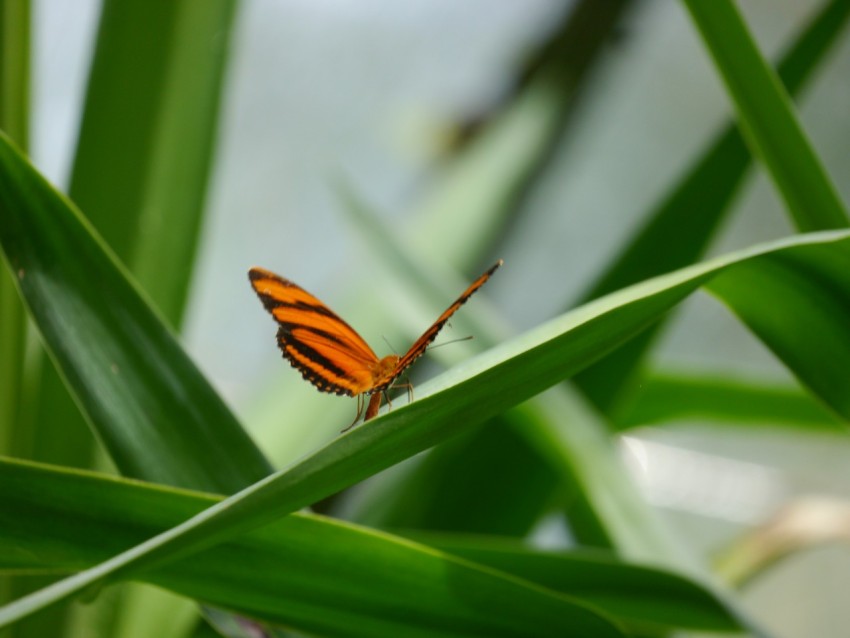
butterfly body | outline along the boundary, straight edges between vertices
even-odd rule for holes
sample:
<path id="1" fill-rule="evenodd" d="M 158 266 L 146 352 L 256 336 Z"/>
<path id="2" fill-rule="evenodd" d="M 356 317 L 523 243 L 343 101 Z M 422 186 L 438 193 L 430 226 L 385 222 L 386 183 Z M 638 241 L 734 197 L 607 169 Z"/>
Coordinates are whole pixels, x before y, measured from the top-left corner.
<path id="1" fill-rule="evenodd" d="M 490 276 L 502 264 L 501 259 L 473 283 L 402 356 L 391 354 L 380 359 L 356 331 L 318 299 L 292 282 L 270 271 L 256 267 L 249 271 L 249 281 L 265 307 L 278 323 L 278 344 L 284 356 L 302 375 L 320 391 L 342 395 L 355 396 L 386 391 L 425 350 L 453 314 Z"/>

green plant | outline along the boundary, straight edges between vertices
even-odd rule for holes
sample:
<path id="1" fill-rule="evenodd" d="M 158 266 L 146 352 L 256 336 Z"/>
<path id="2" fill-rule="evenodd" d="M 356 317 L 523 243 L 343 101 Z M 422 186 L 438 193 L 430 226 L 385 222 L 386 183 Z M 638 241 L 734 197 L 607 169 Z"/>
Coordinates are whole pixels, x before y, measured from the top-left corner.
<path id="1" fill-rule="evenodd" d="M 475 301 L 461 311 L 482 352 L 417 388 L 416 398 L 298 458 L 294 444 L 282 452 L 286 468 L 277 472 L 180 347 L 170 328 L 180 324 L 190 272 L 178 264 L 197 239 L 233 3 L 105 3 L 69 201 L 45 181 L 6 136 L 0 138 L 0 244 L 9 270 L 62 380 L 28 378 L 22 313 L 3 282 L 4 348 L 3 430 L 9 457 L 0 460 L 0 569 L 15 600 L 0 609 L 0 626 L 23 635 L 70 635 L 79 620 L 60 614 L 28 629 L 32 615 L 118 580 L 142 580 L 202 602 L 205 619 L 224 633 L 248 635 L 243 617 L 318 635 L 661 636 L 677 630 L 767 632 L 741 612 L 734 595 L 700 566 L 643 501 L 614 453 L 613 431 L 673 412 L 684 387 L 696 403 L 727 420 L 771 418 L 781 397 L 787 421 L 833 428 L 850 417 L 850 329 L 850 238 L 846 212 L 797 122 L 786 95 L 762 59 L 730 2 L 686 2 L 731 92 L 743 129 L 723 132 L 584 295 L 581 306 L 513 338 Z M 503 106 L 456 156 L 406 241 L 383 225 L 344 179 L 338 191 L 372 251 L 406 282 L 392 296 L 395 306 L 418 301 L 440 309 L 460 285 L 431 275 L 429 252 L 465 271 L 495 244 L 522 204 L 568 124 L 574 91 L 619 12 L 588 1 L 569 16 Z M 728 400 L 718 408 L 718 383 L 678 374 L 671 383 L 642 364 L 669 312 L 700 288 L 719 298 L 790 371 L 805 390 L 728 384 L 719 389 L 750 407 L 749 413 Z M 699 262 L 749 164 L 749 147 L 766 165 L 801 234 Z M 828 2 L 779 67 L 787 88 L 795 93 L 840 32 L 850 3 Z M 567 519 L 577 546 L 548 553 L 521 542 L 547 512 Z M 64 394 L 65 385 L 122 479 L 78 468 L 91 465 L 93 443 Z M 328 414 L 308 416 L 286 403 L 291 436 L 322 421 L 329 431 L 348 424 Z M 111 91 L 142 50 L 153 60 L 133 77 L 131 96 Z M 406 460 L 394 480 L 371 481 L 356 499 L 344 490 Z M 103 158 L 116 135 L 132 150 L 126 164 Z M 471 232 L 459 233 L 447 212 L 460 206 Z M 297 510 L 317 504 L 329 512 L 347 511 L 349 521 Z M 118 635 L 118 621 L 102 619 L 104 635 Z M 3 94 L 5 103 L 24 99 L 21 89 Z M 100 609 L 124 604 L 101 595 Z M 50 408 L 30 415 L 32 400 Z M 593 36 L 575 47 L 576 31 Z M 125 131 L 128 112 L 139 126 Z M 478 236 L 478 243 L 444 240 Z M 44 578 L 67 576 L 46 587 Z M 174 636 L 193 630 L 171 627 Z"/>

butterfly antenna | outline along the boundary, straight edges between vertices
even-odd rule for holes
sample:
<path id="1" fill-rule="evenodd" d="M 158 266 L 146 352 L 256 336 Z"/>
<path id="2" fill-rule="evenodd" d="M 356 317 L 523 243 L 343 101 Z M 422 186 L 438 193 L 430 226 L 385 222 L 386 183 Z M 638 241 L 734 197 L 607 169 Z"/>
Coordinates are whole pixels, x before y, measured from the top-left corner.
<path id="1" fill-rule="evenodd" d="M 467 335 L 469 336 L 454 339 L 436 344 L 430 344 L 427 349 L 430 350 L 447 345 L 458 342 L 472 340 L 474 335 Z"/>
<path id="2" fill-rule="evenodd" d="M 397 354 L 398 352 L 389 341 L 385 336 L 382 336 L 383 339 L 388 346 L 392 352 Z"/>

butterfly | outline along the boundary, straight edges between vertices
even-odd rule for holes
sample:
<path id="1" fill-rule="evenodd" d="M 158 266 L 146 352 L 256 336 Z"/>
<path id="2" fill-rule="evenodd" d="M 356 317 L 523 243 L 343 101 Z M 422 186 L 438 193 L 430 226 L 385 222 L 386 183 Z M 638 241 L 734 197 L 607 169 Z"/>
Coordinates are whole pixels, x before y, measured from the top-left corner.
<path id="1" fill-rule="evenodd" d="M 363 410 L 363 395 L 372 395 L 364 421 L 377 414 L 382 394 L 389 401 L 386 392 L 391 387 L 410 387 L 410 384 L 393 385 L 396 381 L 415 360 L 419 358 L 455 312 L 478 290 L 503 263 L 501 259 L 471 284 L 416 341 L 404 355 L 391 354 L 379 359 L 372 349 L 353 328 L 317 298 L 292 282 L 258 266 L 249 270 L 250 283 L 266 309 L 278 323 L 277 341 L 284 357 L 311 383 L 320 391 L 358 397 L 357 414 L 351 427 L 358 421 Z"/>

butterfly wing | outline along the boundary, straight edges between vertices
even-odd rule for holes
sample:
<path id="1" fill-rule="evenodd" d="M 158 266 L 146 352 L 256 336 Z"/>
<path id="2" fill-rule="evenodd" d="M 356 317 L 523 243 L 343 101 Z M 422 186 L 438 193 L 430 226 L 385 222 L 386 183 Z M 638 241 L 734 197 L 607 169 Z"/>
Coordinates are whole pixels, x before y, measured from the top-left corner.
<path id="1" fill-rule="evenodd" d="M 500 259 L 468 287 L 417 340 L 405 355 L 401 357 L 392 372 L 374 384 L 373 392 L 385 390 L 418 358 L 423 355 L 427 347 L 435 338 L 454 313 L 478 290 L 503 263 Z"/>
<path id="2" fill-rule="evenodd" d="M 376 355 L 356 331 L 318 299 L 292 282 L 262 268 L 252 268 L 249 272 L 249 281 L 265 307 L 278 323 L 278 344 L 285 358 L 309 381 L 321 391 L 352 396 L 370 390 L 374 384 L 372 372 L 378 360 Z"/>

